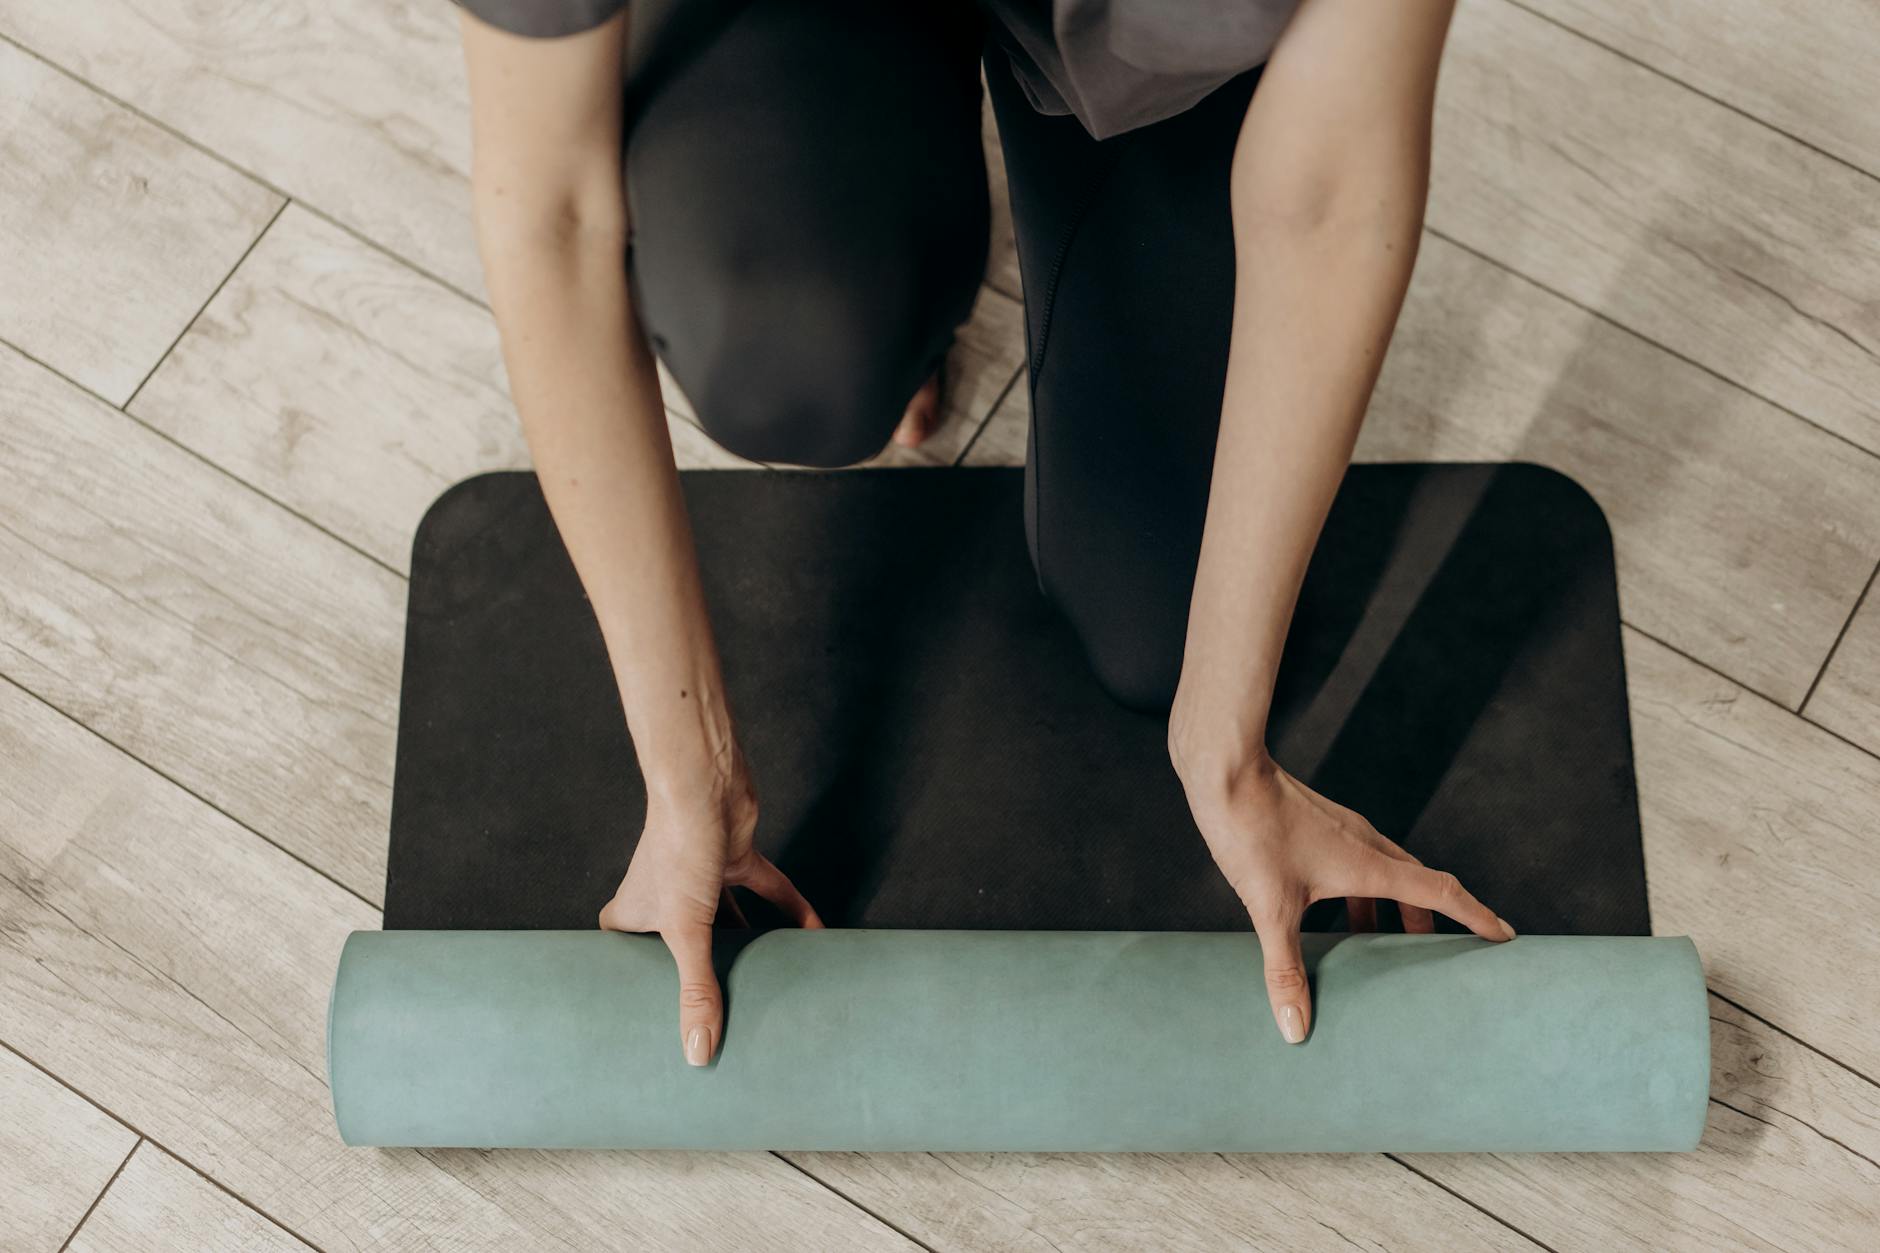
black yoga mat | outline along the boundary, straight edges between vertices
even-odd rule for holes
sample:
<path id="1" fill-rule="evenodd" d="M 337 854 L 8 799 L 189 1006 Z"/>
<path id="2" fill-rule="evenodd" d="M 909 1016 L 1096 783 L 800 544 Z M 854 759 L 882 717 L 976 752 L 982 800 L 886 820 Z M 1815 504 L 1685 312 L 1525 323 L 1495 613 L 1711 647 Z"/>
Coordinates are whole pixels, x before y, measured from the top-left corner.
<path id="1" fill-rule="evenodd" d="M 1164 721 L 1115 706 L 1089 671 L 1076 638 L 1037 589 L 1023 540 L 1019 469 L 838 472 L 701 471 L 682 475 L 731 696 L 761 801 L 760 843 L 834 925 L 898 928 L 1245 930 L 1248 919 L 1209 859 L 1166 758 Z M 1649 934 L 1650 927 L 1631 753 L 1611 539 L 1599 507 L 1568 478 L 1531 465 L 1362 465 L 1348 473 L 1310 568 L 1278 683 L 1271 743 L 1283 764 L 1433 865 L 1451 870 L 1523 933 Z M 625 870 L 645 799 L 599 632 L 531 474 L 500 472 L 448 490 L 423 519 L 414 545 L 384 926 L 388 928 L 588 928 Z M 1343 902 L 1322 902 L 1307 915 L 1308 929 L 1343 929 Z"/>

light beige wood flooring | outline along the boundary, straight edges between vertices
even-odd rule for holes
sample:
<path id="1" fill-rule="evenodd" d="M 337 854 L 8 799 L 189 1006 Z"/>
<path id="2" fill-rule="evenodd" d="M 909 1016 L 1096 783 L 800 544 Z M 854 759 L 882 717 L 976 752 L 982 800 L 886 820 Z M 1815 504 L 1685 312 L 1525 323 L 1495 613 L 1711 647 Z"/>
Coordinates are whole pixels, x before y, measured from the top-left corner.
<path id="1" fill-rule="evenodd" d="M 1365 459 L 1531 460 L 1565 470 L 1594 494 L 1614 526 L 1654 915 L 1660 931 L 1693 935 L 1707 962 L 1716 1050 L 1709 1132 L 1694 1155 L 1313 1157 L 375 1152 L 343 1148 L 334 1136 L 322 1072 L 325 996 L 340 941 L 379 920 L 410 534 L 428 502 L 464 475 L 526 464 L 470 239 L 466 107 L 454 12 L 444 0 L 0 0 L 0 1248 L 9 1249 L 1511 1249 L 1866 1249 L 1880 1231 L 1880 440 L 1880 10 L 1869 0 L 1463 0 L 1444 67 L 1429 229 L 1359 453 Z M 1000 222 L 981 300 L 950 364 L 947 424 L 924 449 L 884 456 L 889 464 L 1016 464 L 1024 454 L 1023 313 L 1008 224 Z M 685 466 L 747 467 L 706 439 L 675 392 L 669 422 Z"/>

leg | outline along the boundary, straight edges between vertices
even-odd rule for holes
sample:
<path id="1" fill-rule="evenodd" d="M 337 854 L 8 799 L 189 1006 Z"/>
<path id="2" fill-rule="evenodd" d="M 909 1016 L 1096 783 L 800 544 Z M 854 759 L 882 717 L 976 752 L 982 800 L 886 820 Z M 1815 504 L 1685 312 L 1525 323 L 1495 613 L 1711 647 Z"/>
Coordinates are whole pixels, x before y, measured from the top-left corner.
<path id="1" fill-rule="evenodd" d="M 857 462 L 881 450 L 914 393 L 937 367 L 974 298 L 987 250 L 986 180 L 979 138 L 978 19 L 973 7 L 939 0 L 885 6 L 858 0 L 677 0 L 635 2 L 629 98 L 637 102 L 627 152 L 632 277 L 636 306 L 655 349 L 696 407 L 703 427 L 726 448 L 756 460 L 832 466 Z"/>
<path id="2" fill-rule="evenodd" d="M 1232 313 L 1234 270 L 1229 175 L 1235 141 L 1259 72 L 1243 75 L 1178 117 L 1098 143 L 1073 118 L 1038 115 L 1021 93 L 1002 54 L 987 57 L 987 73 L 1005 152 L 1027 308 L 1032 415 L 1027 465 L 1027 529 L 1040 583 L 1078 630 L 1098 677 L 1119 701 L 1135 708 L 1166 711 L 1178 679 L 1221 408 Z"/>

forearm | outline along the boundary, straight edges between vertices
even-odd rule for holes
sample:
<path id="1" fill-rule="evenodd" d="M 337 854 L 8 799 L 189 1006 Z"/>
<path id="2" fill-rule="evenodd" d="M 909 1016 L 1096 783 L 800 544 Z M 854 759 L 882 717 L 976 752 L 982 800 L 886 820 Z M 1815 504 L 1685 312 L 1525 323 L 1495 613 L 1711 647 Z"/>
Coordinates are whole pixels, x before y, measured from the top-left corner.
<path id="1" fill-rule="evenodd" d="M 1300 124 L 1309 93 L 1329 90 L 1321 77 L 1262 85 L 1245 124 L 1233 168 L 1236 296 L 1222 415 L 1207 518 L 1192 601 L 1182 678 L 1170 725 L 1171 750 L 1185 772 L 1224 776 L 1263 756 L 1274 680 L 1305 569 L 1348 461 L 1391 336 L 1416 257 L 1427 187 L 1429 98 L 1433 91 L 1435 50 L 1428 52 L 1428 74 L 1397 93 L 1411 97 L 1395 125 L 1366 130 L 1358 117 L 1334 117 L 1317 132 Z M 1440 49 L 1442 13 L 1425 22 Z"/>
<path id="2" fill-rule="evenodd" d="M 620 230 L 605 227 L 548 232 L 538 237 L 485 239 L 486 267 L 514 397 L 545 496 L 599 622 L 648 790 L 687 803 L 710 798 L 690 795 L 726 773 L 733 744 L 731 722 L 651 355 L 629 307 Z"/>

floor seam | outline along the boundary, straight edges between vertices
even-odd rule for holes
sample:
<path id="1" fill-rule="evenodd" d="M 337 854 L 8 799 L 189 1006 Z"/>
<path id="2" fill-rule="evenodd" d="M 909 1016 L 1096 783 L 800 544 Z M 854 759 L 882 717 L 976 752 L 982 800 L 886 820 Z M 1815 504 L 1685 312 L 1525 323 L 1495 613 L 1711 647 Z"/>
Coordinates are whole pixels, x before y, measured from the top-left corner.
<path id="1" fill-rule="evenodd" d="M 131 1159 L 144 1142 L 142 1137 L 133 1132 L 135 1137 L 132 1145 L 87 1207 L 76 1224 L 59 1247 L 59 1253 L 66 1253 L 74 1240 L 116 1182 Z"/>
<path id="2" fill-rule="evenodd" d="M 245 832 L 376 912 L 383 913 L 383 907 L 312 862 L 266 835 L 257 828 L 201 794 L 166 771 L 121 745 L 83 720 L 25 684 L 13 675 L 0 671 L 0 682 L 4 682 L 121 755 L 229 821 Z"/>
<path id="3" fill-rule="evenodd" d="M 169 1147 L 162 1141 L 143 1131 L 136 1125 L 32 1057 L 4 1038 L 0 1038 L 0 1047 L 137 1136 L 139 1143 L 147 1143 L 184 1166 L 220 1192 L 232 1198 L 244 1207 L 318 1253 L 322 1247 L 193 1163 L 189 1158 Z"/>
<path id="4" fill-rule="evenodd" d="M 1807 707 L 1816 693 L 1834 658 L 1849 632 L 1880 575 L 1880 561 L 1873 569 L 1826 654 L 1818 671 L 1795 710 L 1798 715 L 1806 717 Z"/>
<path id="5" fill-rule="evenodd" d="M 770 1155 L 808 1179 L 816 1185 L 928 1253 L 939 1253 L 934 1248 L 883 1216 L 872 1208 L 858 1201 L 840 1189 L 824 1180 L 780 1151 L 772 1150 Z"/>
<path id="6" fill-rule="evenodd" d="M 1819 156 L 1868 179 L 1880 182 L 1880 174 L 1752 113 L 1745 108 L 1677 76 L 1664 69 L 1519 0 L 1506 0 L 1511 6 L 1563 31 L 1665 81 L 1691 93 Z"/>

